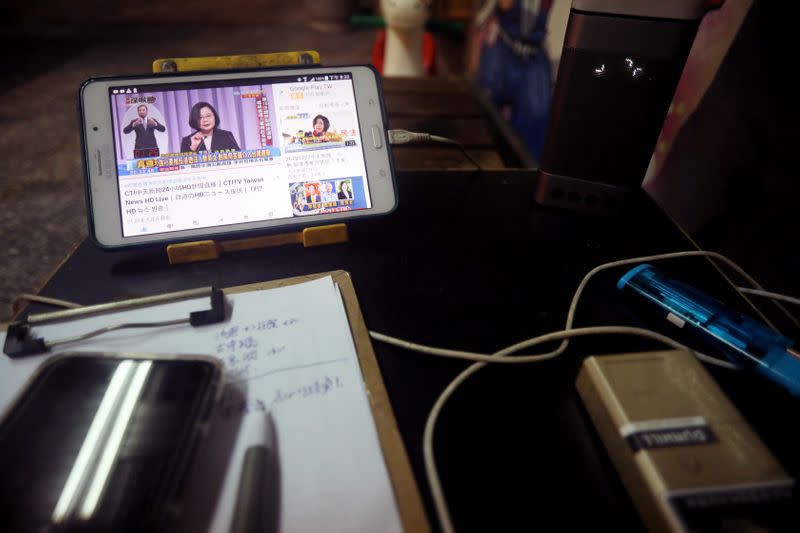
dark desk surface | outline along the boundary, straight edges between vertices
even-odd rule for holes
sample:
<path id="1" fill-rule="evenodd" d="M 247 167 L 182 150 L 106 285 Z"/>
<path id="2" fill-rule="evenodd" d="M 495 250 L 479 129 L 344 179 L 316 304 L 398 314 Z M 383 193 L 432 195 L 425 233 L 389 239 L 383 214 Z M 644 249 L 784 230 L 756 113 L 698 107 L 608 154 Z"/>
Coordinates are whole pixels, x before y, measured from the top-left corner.
<path id="1" fill-rule="evenodd" d="M 338 269 L 350 271 L 369 329 L 424 344 L 489 353 L 526 338 L 562 328 L 569 303 L 579 281 L 588 270 L 605 261 L 693 248 L 691 241 L 643 194 L 635 195 L 629 209 L 615 218 L 603 218 L 535 207 L 532 202 L 535 172 L 509 169 L 476 173 L 468 171 L 406 171 L 399 174 L 400 207 L 393 215 L 350 223 L 350 243 L 306 249 L 295 245 L 225 254 L 218 261 L 169 266 L 163 248 L 111 253 L 98 250 L 88 241 L 81 244 L 44 287 L 42 294 L 88 304 L 209 285 L 230 286 Z M 581 405 L 573 386 L 580 362 L 587 355 L 663 348 L 652 342 L 618 336 L 577 339 L 560 359 L 522 366 L 486 367 L 466 382 L 443 409 L 434 441 L 439 472 L 457 531 L 500 531 L 558 523 L 560 530 L 610 527 L 615 530 L 642 529 L 640 522 Z M 469 363 L 413 353 L 375 342 L 375 349 L 395 414 L 432 522 L 436 524 L 422 459 L 422 434 L 430 408 L 443 389 Z M 770 383 L 745 373 L 709 368 L 792 475 L 800 473 L 796 450 L 799 440 L 793 417 L 771 415 L 796 410 L 800 403 Z M 599 275 L 587 289 L 576 316 L 576 325 L 640 325 L 675 335 L 669 325 L 641 323 L 625 306 L 613 286 L 624 268 Z M 689 258 L 665 262 L 664 268 L 744 308 L 728 282 L 703 258 Z M 390 118 L 414 122 L 412 105 L 407 116 Z M 464 132 L 479 140 L 480 134 Z"/>
<path id="2" fill-rule="evenodd" d="M 104 253 L 85 241 L 46 285 L 43 294 L 88 304 L 207 285 L 230 286 L 337 269 L 350 271 L 369 329 L 421 343 L 490 353 L 511 343 L 561 328 L 573 291 L 586 271 L 607 260 L 692 248 L 690 242 L 643 194 L 619 218 L 598 218 L 531 206 L 533 173 L 404 173 L 400 178 L 401 207 L 391 216 L 350 224 L 350 243 L 309 249 L 292 246 L 225 254 L 217 261 L 169 267 L 162 249 Z M 572 386 L 581 360 L 585 355 L 660 348 L 654 343 L 619 337 L 577 339 L 559 360 L 522 366 L 484 368 L 461 387 L 442 412 L 436 435 L 436 455 L 444 488 L 457 530 L 495 529 L 558 520 L 563 528 L 608 525 L 618 529 L 642 527 L 585 414 Z M 439 393 L 467 363 L 413 353 L 379 343 L 373 343 L 393 407 L 431 518 L 435 522 L 422 461 L 422 435 L 427 414 Z M 790 471 L 799 473 L 793 448 L 799 441 L 790 419 L 777 420 L 768 414 L 798 408 L 798 401 L 758 378 L 720 369 L 710 369 Z M 623 270 L 596 277 L 578 308 L 576 325 L 644 325 L 628 313 L 612 286 Z M 672 260 L 665 267 L 720 296 L 732 296 L 732 289 L 703 258 Z M 574 512 L 562 514 L 564 500 Z M 675 333 L 660 324 L 656 330 Z"/>

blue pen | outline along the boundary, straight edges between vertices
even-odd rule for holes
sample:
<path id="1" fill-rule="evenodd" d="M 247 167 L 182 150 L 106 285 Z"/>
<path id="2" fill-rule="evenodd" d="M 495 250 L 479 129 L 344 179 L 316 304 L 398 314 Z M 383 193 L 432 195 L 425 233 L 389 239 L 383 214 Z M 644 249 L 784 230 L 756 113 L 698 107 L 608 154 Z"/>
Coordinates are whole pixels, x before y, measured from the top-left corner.
<path id="1" fill-rule="evenodd" d="M 649 264 L 642 264 L 628 271 L 617 283 L 618 289 L 640 295 L 662 312 L 667 320 L 681 328 L 686 328 L 711 340 L 731 361 L 746 367 L 754 367 L 757 371 L 786 388 L 793 394 L 800 395 L 800 354 L 795 348 L 792 340 L 772 330 L 760 322 L 734 310 L 689 285 L 671 278 Z"/>

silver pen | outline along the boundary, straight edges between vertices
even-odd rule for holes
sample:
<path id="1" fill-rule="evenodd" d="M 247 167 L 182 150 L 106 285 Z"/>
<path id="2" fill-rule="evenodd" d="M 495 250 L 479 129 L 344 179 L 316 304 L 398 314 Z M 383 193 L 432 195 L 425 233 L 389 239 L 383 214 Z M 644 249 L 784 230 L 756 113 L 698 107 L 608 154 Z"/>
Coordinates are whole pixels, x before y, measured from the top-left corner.
<path id="1" fill-rule="evenodd" d="M 231 533 L 246 533 L 275 531 L 277 523 L 276 510 L 270 502 L 277 501 L 277 495 L 271 493 L 278 488 L 271 478 L 277 474 L 274 467 L 276 463 L 276 442 L 272 419 L 267 411 L 257 411 L 246 418 L 247 425 L 246 434 L 247 441 L 231 529 Z"/>

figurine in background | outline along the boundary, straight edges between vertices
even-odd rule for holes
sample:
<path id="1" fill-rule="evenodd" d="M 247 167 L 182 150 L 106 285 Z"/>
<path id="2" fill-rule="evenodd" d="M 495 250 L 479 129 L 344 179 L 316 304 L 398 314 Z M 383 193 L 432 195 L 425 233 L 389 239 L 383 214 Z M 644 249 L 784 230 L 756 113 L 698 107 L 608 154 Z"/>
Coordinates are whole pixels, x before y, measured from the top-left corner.
<path id="1" fill-rule="evenodd" d="M 551 65 L 544 44 L 548 16 L 552 0 L 487 0 L 476 15 L 475 24 L 484 29 L 477 78 L 478 84 L 486 90 L 490 99 L 509 120 L 530 153 L 536 160 L 540 159 L 543 148 L 552 93 Z"/>
<path id="2" fill-rule="evenodd" d="M 380 0 L 381 9 L 386 25 L 386 38 L 382 69 L 382 74 L 386 76 L 422 76 L 426 73 L 423 64 L 423 38 L 425 31 L 425 24 L 428 18 L 428 8 L 431 0 Z"/>

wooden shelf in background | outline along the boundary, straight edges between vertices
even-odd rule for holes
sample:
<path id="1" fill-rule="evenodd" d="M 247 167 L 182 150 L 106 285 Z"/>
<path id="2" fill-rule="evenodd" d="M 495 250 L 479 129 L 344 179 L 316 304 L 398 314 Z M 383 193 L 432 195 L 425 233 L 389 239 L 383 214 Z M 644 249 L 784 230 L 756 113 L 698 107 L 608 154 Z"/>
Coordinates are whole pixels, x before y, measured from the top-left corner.
<path id="1" fill-rule="evenodd" d="M 422 132 L 449 138 L 461 143 L 472 158 L 480 164 L 482 170 L 493 169 L 531 169 L 534 165 L 519 141 L 471 81 L 466 78 L 406 77 L 388 77 L 383 79 L 383 88 L 390 128 Z M 392 150 L 397 172 L 422 170 L 467 171 L 475 169 L 475 164 L 456 146 L 432 145 L 395 145 Z"/>

